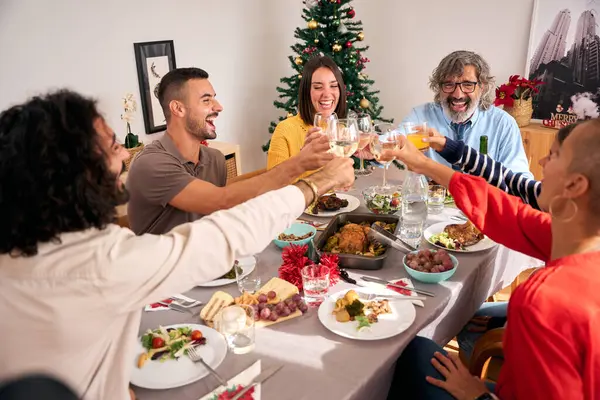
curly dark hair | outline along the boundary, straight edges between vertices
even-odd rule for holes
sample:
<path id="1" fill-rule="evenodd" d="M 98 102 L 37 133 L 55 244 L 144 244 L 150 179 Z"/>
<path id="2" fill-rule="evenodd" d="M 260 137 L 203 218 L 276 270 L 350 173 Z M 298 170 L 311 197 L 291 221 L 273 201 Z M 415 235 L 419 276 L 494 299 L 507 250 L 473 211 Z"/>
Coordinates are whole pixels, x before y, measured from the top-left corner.
<path id="1" fill-rule="evenodd" d="M 9 254 L 13 256 L 32 256 L 38 253 L 38 244 L 51 241 L 60 242 L 60 234 L 94 228 L 103 229 L 116 218 L 116 206 L 127 201 L 127 193 L 117 186 L 117 176 L 109 170 L 105 152 L 100 145 L 99 136 L 93 125 L 95 120 L 102 117 L 97 109 L 95 101 L 68 90 L 62 90 L 42 96 L 35 97 L 23 104 L 11 107 L 0 114 L 0 254 Z"/>

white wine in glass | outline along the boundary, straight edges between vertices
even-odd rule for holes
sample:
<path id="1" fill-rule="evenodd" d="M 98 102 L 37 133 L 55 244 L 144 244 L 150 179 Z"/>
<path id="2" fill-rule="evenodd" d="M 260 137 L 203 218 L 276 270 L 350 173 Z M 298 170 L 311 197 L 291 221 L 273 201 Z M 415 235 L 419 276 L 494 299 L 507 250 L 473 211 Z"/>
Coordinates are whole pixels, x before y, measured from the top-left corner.
<path id="1" fill-rule="evenodd" d="M 387 188 L 387 181 L 386 176 L 388 167 L 392 163 L 393 159 L 382 160 L 382 155 L 385 150 L 395 150 L 398 146 L 398 132 L 394 131 L 392 125 L 387 123 L 382 123 L 375 125 L 375 132 L 370 143 L 370 150 L 377 161 L 384 165 L 383 183 L 382 186 Z"/>
<path id="2" fill-rule="evenodd" d="M 341 157 L 350 157 L 357 151 L 359 144 L 359 132 L 355 119 L 347 118 L 349 119 L 342 119 L 338 120 L 337 129 L 332 129 L 328 130 L 328 134 L 331 151 L 335 155 Z"/>
<path id="3" fill-rule="evenodd" d="M 357 116 L 357 123 L 359 131 L 359 141 L 358 150 L 362 151 L 368 146 L 371 140 L 371 136 L 373 128 L 372 120 L 369 114 L 364 113 Z M 359 170 L 355 171 L 355 175 L 360 176 L 365 176 L 369 175 L 373 172 L 364 168 L 364 160 L 361 153 L 359 158 L 360 160 L 360 166 Z"/>
<path id="4" fill-rule="evenodd" d="M 315 113 L 313 126 L 321 128 L 323 134 L 326 134 L 332 125 L 336 125 L 338 120 L 337 114 L 334 111 L 332 114 L 326 117 L 320 113 Z"/>

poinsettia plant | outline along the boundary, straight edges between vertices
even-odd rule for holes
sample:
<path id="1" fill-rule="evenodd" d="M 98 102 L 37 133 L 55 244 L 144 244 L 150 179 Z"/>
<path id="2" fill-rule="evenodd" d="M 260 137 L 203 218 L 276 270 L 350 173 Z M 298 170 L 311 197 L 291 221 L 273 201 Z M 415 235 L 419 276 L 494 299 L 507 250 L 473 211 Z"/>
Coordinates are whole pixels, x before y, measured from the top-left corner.
<path id="1" fill-rule="evenodd" d="M 502 105 L 506 107 L 513 107 L 515 100 L 528 100 L 534 94 L 539 92 L 539 86 L 545 82 L 537 79 L 530 80 L 518 75 L 512 75 L 509 79 L 508 83 L 503 84 L 498 88 L 496 90 L 496 94 L 495 105 L 497 106 Z"/>
<path id="2" fill-rule="evenodd" d="M 301 271 L 305 266 L 312 266 L 316 265 L 325 266 L 329 268 L 330 287 L 338 282 L 340 274 L 338 265 L 339 261 L 339 257 L 335 254 L 322 254 L 319 263 L 315 264 L 307 255 L 308 245 L 298 245 L 290 244 L 290 246 L 284 248 L 282 252 L 282 257 L 283 263 L 279 269 L 279 274 L 280 278 L 285 280 L 296 286 L 300 291 L 303 290 L 303 285 Z"/>

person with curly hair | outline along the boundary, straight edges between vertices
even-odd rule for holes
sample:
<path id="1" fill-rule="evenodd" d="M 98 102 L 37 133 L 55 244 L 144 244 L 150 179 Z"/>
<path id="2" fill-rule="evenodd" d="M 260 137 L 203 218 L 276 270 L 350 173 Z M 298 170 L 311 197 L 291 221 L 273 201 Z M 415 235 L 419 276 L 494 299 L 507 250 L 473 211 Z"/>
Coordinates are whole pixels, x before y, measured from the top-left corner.
<path id="1" fill-rule="evenodd" d="M 454 140 L 462 141 L 470 147 L 478 148 L 481 135 L 488 135 L 488 155 L 515 172 L 520 172 L 529 178 L 533 177 L 529 169 L 529 165 L 523 146 L 519 129 L 515 120 L 509 114 L 493 105 L 495 84 L 489 65 L 480 55 L 470 51 L 455 51 L 443 58 L 430 77 L 429 85 L 434 94 L 434 101 L 413 108 L 411 112 L 402 122 L 411 122 L 417 124 L 425 122 L 443 135 Z M 440 155 L 428 149 L 427 155 L 439 163 L 450 166 Z"/>
<path id="2" fill-rule="evenodd" d="M 0 281 L 0 328 L 4 345 L 0 346 L 0 383 L 31 374 L 49 375 L 70 387 L 83 399 L 129 399 L 128 387 L 132 353 L 136 343 L 143 307 L 221 276 L 230 270 L 236 257 L 261 252 L 276 235 L 290 226 L 317 197 L 336 187 L 346 187 L 354 182 L 354 172 L 351 159 L 335 158 L 310 179 L 258 196 L 240 205 L 194 222 L 180 225 L 164 235 L 136 235 L 130 230 L 114 224 L 116 206 L 127 201 L 127 192 L 119 180 L 127 154 L 98 110 L 94 101 L 71 91 L 64 90 L 33 98 L 0 114 Z"/>

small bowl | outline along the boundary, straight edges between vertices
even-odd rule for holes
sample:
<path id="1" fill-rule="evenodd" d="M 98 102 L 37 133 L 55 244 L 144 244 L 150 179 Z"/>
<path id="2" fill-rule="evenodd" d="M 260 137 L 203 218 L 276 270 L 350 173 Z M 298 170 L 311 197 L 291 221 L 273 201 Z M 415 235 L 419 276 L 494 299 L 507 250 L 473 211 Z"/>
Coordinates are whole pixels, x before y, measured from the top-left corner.
<path id="1" fill-rule="evenodd" d="M 446 271 L 437 273 L 429 272 L 421 272 L 413 269 L 408 266 L 406 262 L 406 255 L 403 259 L 403 264 L 405 269 L 409 275 L 418 281 L 425 283 L 438 283 L 446 280 L 453 276 L 457 269 L 459 263 L 457 259 L 451 254 L 449 254 L 451 260 L 453 264 L 453 269 Z M 408 254 L 414 254 L 418 253 L 418 250 L 410 253 Z M 429 250 L 433 252 L 437 252 L 437 250 Z"/>
<path id="2" fill-rule="evenodd" d="M 289 235 L 293 234 L 297 236 L 301 236 L 311 232 L 313 234 L 307 238 L 301 240 L 291 241 L 287 241 L 278 239 L 279 235 L 274 239 L 274 243 L 279 247 L 283 249 L 291 244 L 298 245 L 305 245 L 315 238 L 316 232 L 317 232 L 316 228 L 311 225 L 303 223 L 294 223 L 287 229 L 282 233 Z"/>
<path id="3" fill-rule="evenodd" d="M 396 186 L 387 187 L 373 186 L 363 190 L 363 196 L 368 209 L 375 214 L 394 214 L 401 209 L 401 188 Z"/>

